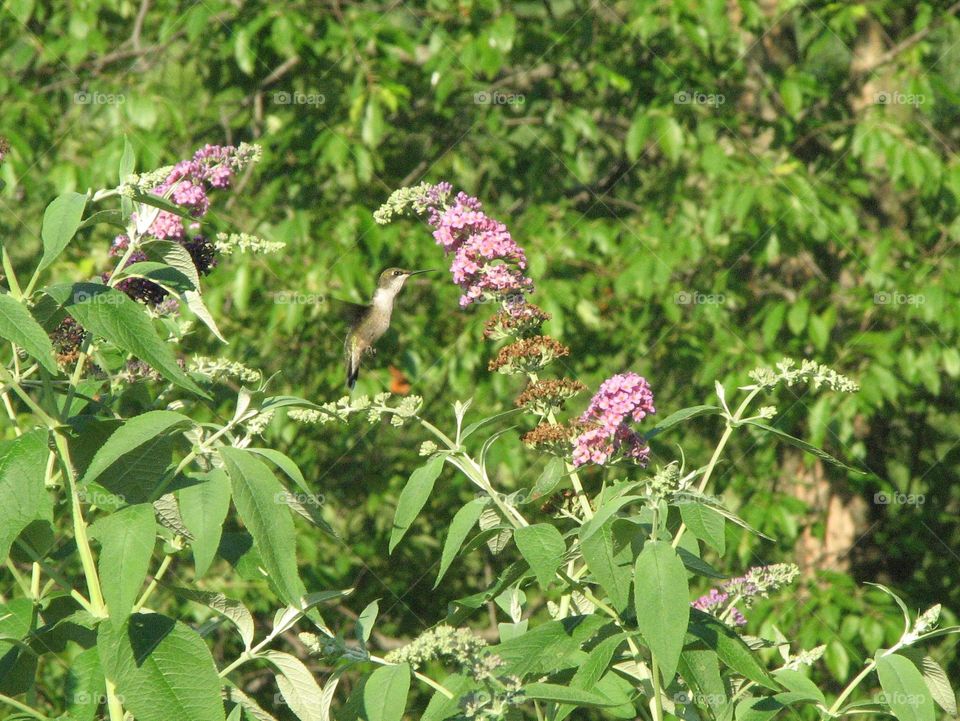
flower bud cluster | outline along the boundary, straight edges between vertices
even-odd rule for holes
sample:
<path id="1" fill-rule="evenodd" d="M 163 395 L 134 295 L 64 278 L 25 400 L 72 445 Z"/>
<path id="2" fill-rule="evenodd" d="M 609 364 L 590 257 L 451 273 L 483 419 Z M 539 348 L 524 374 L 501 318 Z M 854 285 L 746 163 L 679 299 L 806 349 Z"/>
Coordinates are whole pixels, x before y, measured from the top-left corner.
<path id="1" fill-rule="evenodd" d="M 789 358 L 785 358 L 776 364 L 776 369 L 761 367 L 750 372 L 749 376 L 756 384 L 747 388 L 773 388 L 779 383 L 783 382 L 789 387 L 804 381 L 810 381 L 816 391 L 825 386 L 834 391 L 849 393 L 859 391 L 859 386 L 856 382 L 824 365 L 808 359 L 802 360 L 799 368 L 795 360 Z"/>
<path id="2" fill-rule="evenodd" d="M 387 401 L 393 397 L 389 392 L 376 394 L 371 400 L 370 396 L 364 395 L 355 397 L 345 396 L 337 401 L 322 404 L 319 409 L 294 409 L 288 412 L 288 416 L 296 421 L 308 424 L 324 424 L 335 420 L 346 422 L 351 414 L 365 412 L 367 420 L 372 424 L 380 421 L 383 415 L 389 415 L 391 426 L 400 427 L 410 418 L 417 414 L 422 405 L 422 397 L 414 395 L 401 397 L 398 403 L 392 406 L 387 405 Z"/>

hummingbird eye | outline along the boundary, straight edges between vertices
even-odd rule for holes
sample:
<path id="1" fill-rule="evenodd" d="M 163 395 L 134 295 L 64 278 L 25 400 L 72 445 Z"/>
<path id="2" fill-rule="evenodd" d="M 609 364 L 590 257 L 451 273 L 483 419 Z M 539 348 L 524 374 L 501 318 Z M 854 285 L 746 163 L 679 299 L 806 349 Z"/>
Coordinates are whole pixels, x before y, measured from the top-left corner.
<path id="1" fill-rule="evenodd" d="M 395 270 L 393 273 L 394 276 L 398 276 L 402 275 L 402 272 L 398 270 Z"/>

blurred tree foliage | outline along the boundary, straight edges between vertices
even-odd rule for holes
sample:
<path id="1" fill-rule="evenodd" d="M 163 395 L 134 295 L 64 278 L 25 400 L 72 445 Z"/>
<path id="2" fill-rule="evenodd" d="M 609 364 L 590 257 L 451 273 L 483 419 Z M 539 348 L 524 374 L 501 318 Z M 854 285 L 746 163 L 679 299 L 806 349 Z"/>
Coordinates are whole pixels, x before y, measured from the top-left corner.
<path id="1" fill-rule="evenodd" d="M 860 380 L 863 390 L 851 398 L 812 401 L 799 392 L 781 405 L 780 425 L 872 471 L 864 481 L 845 477 L 769 447 L 753 448 L 750 469 L 736 462 L 749 448 L 734 449 L 718 480 L 747 521 L 780 541 L 735 548 L 744 565 L 800 555 L 810 580 L 795 598 L 768 603 L 767 621 L 810 644 L 828 643 L 823 673 L 844 678 L 863 661 L 865 641 L 888 635 L 880 596 L 853 581 L 889 582 L 920 608 L 938 601 L 959 609 L 958 353 L 960 144 L 960 22 L 947 2 L 830 2 L 687 0 L 492 2 L 196 2 L 93 0 L 71 4 L 8 0 L 0 11 L 2 133 L 13 147 L 0 172 L 0 234 L 17 240 L 15 261 L 37 253 L 42 207 L 58 192 L 100 185 L 115 174 L 126 133 L 143 169 L 174 161 L 204 144 L 255 140 L 265 146 L 265 161 L 239 184 L 246 197 L 231 210 L 238 226 L 287 243 L 283 256 L 229 260 L 209 279 L 208 302 L 236 342 L 223 349 L 201 328 L 194 344 L 275 374 L 279 389 L 323 402 L 343 395 L 342 328 L 323 298 L 364 299 L 384 266 L 442 267 L 441 251 L 417 221 L 376 227 L 371 213 L 398 185 L 446 179 L 482 198 L 527 250 L 538 303 L 554 316 L 547 329 L 573 348 L 564 372 L 594 388 L 603 377 L 630 368 L 651 379 L 660 413 L 706 401 L 716 378 L 735 385 L 754 366 L 788 356 L 817 358 Z M 482 587 L 490 567 L 480 552 L 437 593 L 430 590 L 453 501 L 469 493 L 460 478 L 433 499 L 407 542 L 389 559 L 385 552 L 398 488 L 418 460 L 416 432 L 388 425 L 302 429 L 278 417 L 267 433 L 309 472 L 344 543 L 304 533 L 302 550 L 308 587 L 359 587 L 354 611 L 381 596 L 383 632 L 407 638 L 444 616 L 447 601 Z M 480 343 L 484 309 L 460 312 L 455 287 L 439 277 L 417 282 L 402 295 L 394 330 L 361 378 L 360 391 L 405 390 L 426 396 L 427 415 L 452 414 L 440 397 L 472 397 L 483 412 L 506 407 L 519 389 L 485 369 L 492 347 Z M 500 444 L 497 476 L 505 491 L 532 483 L 515 439 Z M 110 239 L 99 226 L 74 253 L 80 270 L 99 273 Z M 878 492 L 924 495 L 923 505 L 874 502 Z M 946 647 L 941 658 L 960 674 L 954 652 Z"/>

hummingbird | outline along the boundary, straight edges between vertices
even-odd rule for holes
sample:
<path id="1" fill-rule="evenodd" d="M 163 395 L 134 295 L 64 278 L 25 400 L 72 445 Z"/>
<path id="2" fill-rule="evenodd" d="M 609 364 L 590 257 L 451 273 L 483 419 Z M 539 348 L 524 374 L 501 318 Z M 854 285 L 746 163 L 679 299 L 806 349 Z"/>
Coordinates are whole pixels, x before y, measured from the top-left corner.
<path id="1" fill-rule="evenodd" d="M 395 300 L 407 279 L 415 275 L 430 272 L 434 269 L 414 271 L 397 268 L 388 268 L 380 274 L 377 287 L 369 304 L 365 305 L 342 302 L 350 328 L 345 343 L 345 358 L 347 387 L 352 390 L 359 375 L 360 364 L 363 354 L 375 352 L 374 345 L 389 328 Z"/>

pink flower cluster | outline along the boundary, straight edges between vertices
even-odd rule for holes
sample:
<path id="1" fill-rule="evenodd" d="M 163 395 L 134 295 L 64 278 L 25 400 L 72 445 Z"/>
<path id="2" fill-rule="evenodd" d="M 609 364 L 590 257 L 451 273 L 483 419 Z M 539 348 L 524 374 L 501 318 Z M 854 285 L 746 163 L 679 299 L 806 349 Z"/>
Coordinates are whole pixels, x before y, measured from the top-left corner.
<path id="1" fill-rule="evenodd" d="M 629 372 L 615 375 L 603 382 L 579 422 L 590 426 L 574 439 L 573 463 L 576 467 L 590 462 L 602 465 L 617 453 L 645 465 L 650 452 L 643 438 L 629 427 L 629 421 L 640 422 L 648 415 L 655 413 L 652 391 L 647 381 L 636 373 Z"/>
<path id="2" fill-rule="evenodd" d="M 729 594 L 725 592 L 721 592 L 714 588 L 708 593 L 691 602 L 691 606 L 703 612 L 718 616 L 718 611 L 722 612 L 724 605 L 729 601 Z M 730 622 L 735 626 L 741 626 L 746 625 L 747 621 L 741 611 L 734 607 L 731 607 L 728 613 Z"/>
<path id="3" fill-rule="evenodd" d="M 208 211 L 210 204 L 208 189 L 229 187 L 234 173 L 246 161 L 238 156 L 238 149 L 233 146 L 216 146 L 208 144 L 196 152 L 192 159 L 177 163 L 164 181 L 150 192 L 161 197 L 173 188 L 170 199 L 174 204 L 182 207 L 194 217 L 202 217 Z M 158 239 L 181 240 L 186 236 L 182 217 L 166 211 L 161 211 L 147 232 Z"/>
<path id="4" fill-rule="evenodd" d="M 514 240 L 504 224 L 486 215 L 479 200 L 460 191 L 450 206 L 434 205 L 430 206 L 429 223 L 435 228 L 433 236 L 446 252 L 455 254 L 450 268 L 454 281 L 464 290 L 459 303 L 463 307 L 492 296 L 499 299 L 507 298 L 534 290 L 532 280 L 524 275 L 527 263 L 524 251 Z M 427 198 L 440 200 L 450 195 L 449 183 L 441 183 L 428 190 Z"/>

